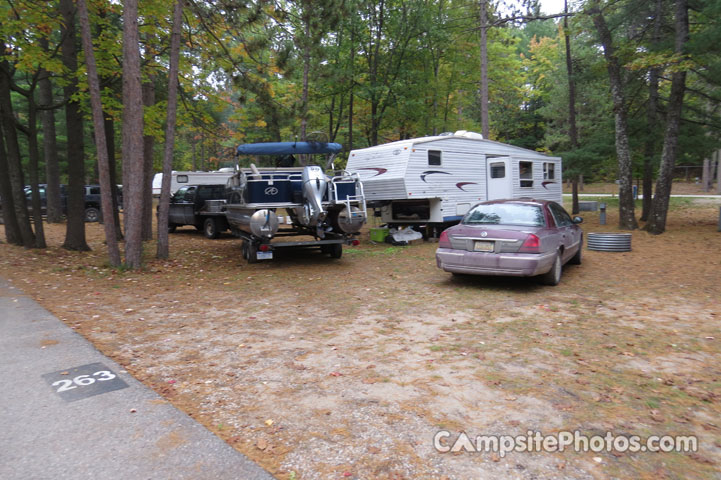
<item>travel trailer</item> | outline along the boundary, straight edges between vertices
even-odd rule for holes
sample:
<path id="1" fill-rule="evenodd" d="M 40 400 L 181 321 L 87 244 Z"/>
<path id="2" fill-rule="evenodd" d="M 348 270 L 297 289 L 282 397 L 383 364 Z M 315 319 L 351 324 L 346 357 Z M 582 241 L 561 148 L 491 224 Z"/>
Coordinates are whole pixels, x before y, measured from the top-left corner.
<path id="1" fill-rule="evenodd" d="M 453 133 L 398 141 L 382 145 L 350 151 L 346 170 L 360 177 L 368 206 L 380 209 L 382 221 L 391 225 L 428 225 L 441 226 L 458 222 L 473 205 L 486 200 L 529 197 L 561 202 L 562 196 L 561 158 L 548 156 L 534 151 L 485 139 L 478 133 L 460 131 Z"/>
<path id="2" fill-rule="evenodd" d="M 203 171 L 172 171 L 170 195 L 173 195 L 178 189 L 184 185 L 201 185 L 224 184 L 235 172 L 233 168 L 223 168 L 219 170 L 207 172 Z M 160 196 L 162 183 L 163 173 L 158 173 L 154 175 L 152 184 L 153 196 Z"/>

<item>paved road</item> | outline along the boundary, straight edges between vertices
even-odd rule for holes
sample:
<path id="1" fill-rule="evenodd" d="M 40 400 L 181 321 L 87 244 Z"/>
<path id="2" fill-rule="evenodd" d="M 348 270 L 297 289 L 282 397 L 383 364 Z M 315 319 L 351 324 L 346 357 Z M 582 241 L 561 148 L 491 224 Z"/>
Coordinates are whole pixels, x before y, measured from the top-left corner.
<path id="1" fill-rule="evenodd" d="M 273 477 L 195 421 L 165 401 L 95 349 L 92 345 L 8 282 L 0 279 L 0 449 L 0 478 L 4 480 L 59 479 L 273 479 Z"/>

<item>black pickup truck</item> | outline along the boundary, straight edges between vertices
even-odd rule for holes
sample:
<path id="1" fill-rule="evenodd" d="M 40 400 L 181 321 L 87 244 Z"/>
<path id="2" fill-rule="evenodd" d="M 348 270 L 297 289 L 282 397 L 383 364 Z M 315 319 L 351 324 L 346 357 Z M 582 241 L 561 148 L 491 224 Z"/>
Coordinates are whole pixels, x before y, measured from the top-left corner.
<path id="1" fill-rule="evenodd" d="M 85 216 L 85 222 L 96 222 L 101 220 L 101 208 L 100 189 L 99 185 L 84 185 Z M 41 200 L 41 211 L 42 215 L 46 215 L 47 201 L 46 184 L 39 184 L 39 192 Z M 61 206 L 63 215 L 67 213 L 67 186 L 61 183 L 60 188 Z M 26 186 L 24 191 L 29 212 L 32 216 L 31 204 L 32 206 L 32 192 L 30 186 Z M 119 192 L 118 201 L 119 206 L 122 210 L 122 190 L 120 186 L 118 188 Z M 0 223 L 2 223 L 2 202 L 0 198 Z"/>
<path id="2" fill-rule="evenodd" d="M 225 214 L 225 185 L 187 185 L 182 187 L 171 197 L 169 209 L 169 231 L 174 232 L 178 226 L 192 225 L 203 232 L 206 237 L 213 239 L 218 237 L 221 232 L 228 230 L 229 226 Z"/>

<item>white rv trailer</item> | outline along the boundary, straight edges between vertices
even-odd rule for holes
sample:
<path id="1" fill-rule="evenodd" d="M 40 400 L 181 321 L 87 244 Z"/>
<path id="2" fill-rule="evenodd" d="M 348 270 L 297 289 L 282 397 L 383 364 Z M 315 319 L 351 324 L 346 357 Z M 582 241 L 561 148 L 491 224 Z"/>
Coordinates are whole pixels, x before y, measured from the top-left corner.
<path id="1" fill-rule="evenodd" d="M 227 181 L 235 172 L 233 168 L 223 168 L 219 170 L 207 172 L 203 171 L 173 171 L 171 178 L 171 186 L 170 193 L 173 194 L 183 185 L 201 185 L 226 184 Z M 154 175 L 152 184 L 153 196 L 160 197 L 163 173 L 158 173 Z"/>
<path id="2" fill-rule="evenodd" d="M 459 131 L 454 133 L 398 141 L 382 145 L 351 151 L 346 168 L 350 173 L 357 173 L 362 181 L 368 206 L 380 208 L 382 221 L 392 225 L 457 223 L 475 203 L 495 199 L 531 197 L 561 202 L 562 196 L 561 158 L 548 156 L 531 150 L 485 139 L 478 133 Z"/>

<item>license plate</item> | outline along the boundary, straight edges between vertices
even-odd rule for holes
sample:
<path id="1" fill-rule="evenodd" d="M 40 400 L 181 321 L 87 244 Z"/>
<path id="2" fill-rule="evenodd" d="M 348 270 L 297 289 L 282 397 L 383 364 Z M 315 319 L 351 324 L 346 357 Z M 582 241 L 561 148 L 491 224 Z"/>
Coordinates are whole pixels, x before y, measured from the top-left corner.
<path id="1" fill-rule="evenodd" d="M 265 252 L 259 251 L 257 253 L 257 259 L 260 260 L 272 259 L 273 257 L 273 253 L 274 252 L 270 251 Z"/>
<path id="2" fill-rule="evenodd" d="M 493 252 L 494 250 L 494 242 L 492 241 L 475 241 L 474 244 L 474 251 L 485 252 Z"/>

